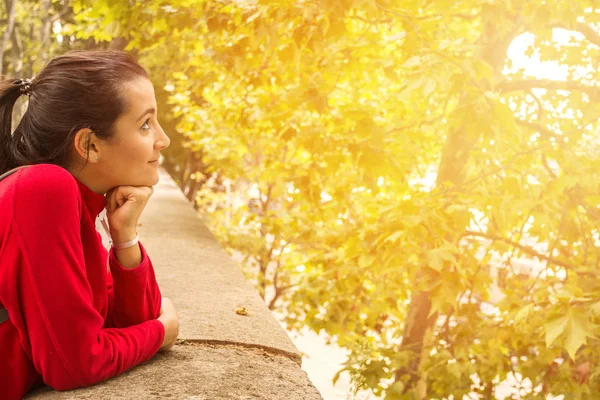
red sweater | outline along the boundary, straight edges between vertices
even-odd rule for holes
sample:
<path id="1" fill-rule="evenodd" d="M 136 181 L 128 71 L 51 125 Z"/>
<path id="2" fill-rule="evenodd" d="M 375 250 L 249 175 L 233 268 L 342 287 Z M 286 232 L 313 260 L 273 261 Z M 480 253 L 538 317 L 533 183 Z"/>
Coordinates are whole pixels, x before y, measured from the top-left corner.
<path id="1" fill-rule="evenodd" d="M 140 266 L 127 270 L 118 263 L 113 250 L 107 252 L 95 227 L 95 220 L 105 206 L 105 197 L 93 192 L 63 168 L 48 164 L 41 164 L 19 170 L 0 182 L 0 306 L 8 309 L 9 319 L 0 325 L 0 399 L 20 399 L 33 387 L 43 382 L 58 390 L 66 390 L 90 385 L 105 380 L 149 359 L 158 351 L 164 339 L 164 327 L 158 320 L 161 304 L 161 296 L 150 259 L 141 243 L 142 260 Z"/>

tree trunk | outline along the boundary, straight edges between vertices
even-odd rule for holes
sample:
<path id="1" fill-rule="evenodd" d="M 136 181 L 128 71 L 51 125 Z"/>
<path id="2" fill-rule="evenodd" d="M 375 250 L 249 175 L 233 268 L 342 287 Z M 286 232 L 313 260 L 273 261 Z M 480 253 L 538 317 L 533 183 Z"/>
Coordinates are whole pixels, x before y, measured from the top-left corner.
<path id="1" fill-rule="evenodd" d="M 4 1 L 7 13 L 7 27 L 2 36 L 0 40 L 0 76 L 2 76 L 4 72 L 4 55 L 6 46 L 12 34 L 14 28 L 16 5 L 18 0 L 6 0 Z"/>
<path id="2" fill-rule="evenodd" d="M 16 77 L 21 77 L 23 70 L 23 50 L 22 43 L 20 37 L 19 30 L 14 26 L 11 37 L 12 45 L 12 55 L 13 75 Z"/>
<path id="3" fill-rule="evenodd" d="M 50 41 L 52 26 L 52 17 L 50 12 L 52 5 L 52 0 L 42 0 L 42 15 L 40 31 L 40 57 L 42 69 L 46 65 L 49 60 L 50 50 Z"/>
<path id="4" fill-rule="evenodd" d="M 417 389 L 419 399 L 426 399 L 427 390 L 426 377 L 422 373 L 422 363 L 426 358 L 429 350 L 425 344 L 425 338 L 432 335 L 432 328 L 438 316 L 436 312 L 429 316 L 431 309 L 431 297 L 429 291 L 417 291 L 412 295 L 409 307 L 400 349 L 412 353 L 411 360 L 407 366 L 396 371 L 395 378 L 405 383 L 405 392 Z M 464 180 L 465 170 L 468 162 L 470 150 L 479 138 L 469 137 L 463 125 L 449 133 L 441 158 L 436 184 L 438 188 L 448 182 L 454 185 L 459 184 Z M 419 283 L 427 276 L 425 270 L 419 270 L 416 275 L 414 287 L 418 287 Z"/>
<path id="5" fill-rule="evenodd" d="M 424 400 L 428 398 L 427 376 L 423 371 L 423 364 L 427 360 L 434 337 L 433 326 L 438 317 L 437 312 L 430 316 L 432 302 L 430 291 L 416 291 L 412 296 L 408 310 L 400 350 L 412 352 L 412 356 L 408 365 L 397 370 L 395 374 L 395 381 L 402 381 L 405 385 L 404 393 L 416 392 L 418 398 Z M 471 134 L 465 129 L 467 121 L 465 120 L 462 125 L 449 133 L 442 154 L 436 182 L 436 189 L 448 182 L 454 186 L 464 181 L 466 169 L 469 159 L 470 151 L 479 138 Z M 492 66 L 495 80 L 500 78 L 508 47 L 520 29 L 518 20 L 509 32 L 498 33 L 493 20 L 484 21 L 483 33 L 478 42 L 481 50 L 478 56 Z M 416 275 L 414 287 L 418 287 L 419 282 L 426 276 L 426 270 L 419 270 Z M 464 97 L 460 102 L 456 112 L 461 112 L 466 106 Z M 457 229 L 465 229 L 465 226 Z"/>
<path id="6" fill-rule="evenodd" d="M 35 53 L 29 48 L 27 54 L 28 52 L 28 61 L 26 67 L 26 75 L 27 77 L 31 77 L 33 76 L 34 64 L 35 60 L 33 54 Z M 29 26 L 29 30 L 28 35 L 29 39 L 28 43 L 30 47 L 35 40 L 34 35 L 33 23 L 32 22 Z"/>
<path id="7" fill-rule="evenodd" d="M 12 75 L 16 78 L 24 78 L 23 73 L 23 50 L 18 27 L 15 26 L 11 35 L 12 45 L 12 63 L 13 71 Z M 15 103 L 12 114 L 12 127 L 16 127 L 21 120 L 26 110 L 27 101 L 21 100 Z"/>
<path id="8" fill-rule="evenodd" d="M 119 38 L 115 38 L 109 43 L 108 48 L 108 49 L 115 50 L 124 50 L 127 46 L 129 42 L 127 39 L 121 37 Z"/>

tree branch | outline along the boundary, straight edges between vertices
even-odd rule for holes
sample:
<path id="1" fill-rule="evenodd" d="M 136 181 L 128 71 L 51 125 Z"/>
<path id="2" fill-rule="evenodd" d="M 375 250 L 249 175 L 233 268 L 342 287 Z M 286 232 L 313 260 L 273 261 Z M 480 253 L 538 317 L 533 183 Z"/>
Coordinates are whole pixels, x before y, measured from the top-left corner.
<path id="1" fill-rule="evenodd" d="M 411 18 L 407 15 L 396 11 L 390 10 L 382 6 L 376 1 L 375 4 L 378 8 L 384 12 L 394 15 L 403 19 L 409 19 Z"/>
<path id="2" fill-rule="evenodd" d="M 542 155 L 542 164 L 544 168 L 552 178 L 552 179 L 556 179 L 558 178 L 555 172 L 553 171 L 548 162 L 548 160 L 545 154 L 543 152 Z"/>
<path id="3" fill-rule="evenodd" d="M 560 28 L 572 31 L 581 33 L 589 42 L 595 45 L 600 47 L 600 35 L 589 25 L 585 23 L 580 22 L 576 22 L 571 24 L 566 24 L 559 22 L 555 22 L 549 25 L 553 28 Z"/>
<path id="4" fill-rule="evenodd" d="M 275 292 L 273 297 L 270 301 L 268 305 L 269 310 L 273 310 L 276 301 L 279 297 L 281 293 L 278 286 L 276 285 L 278 284 L 279 262 L 275 270 L 274 276 L 273 279 L 273 285 L 275 289 Z"/>
<path id="5" fill-rule="evenodd" d="M 72 12 L 72 10 L 70 7 L 68 2 L 65 2 L 60 12 L 52 17 L 50 20 L 51 24 L 53 24 L 57 21 L 62 19 L 68 14 Z"/>
<path id="6" fill-rule="evenodd" d="M 543 119 L 545 116 L 545 109 L 539 97 L 537 97 L 533 91 L 534 90 L 529 90 L 529 95 L 533 98 L 536 103 L 538 108 L 537 119 L 538 121 Z"/>
<path id="7" fill-rule="evenodd" d="M 480 13 L 471 14 L 469 13 L 454 13 L 446 15 L 452 18 L 457 18 L 467 20 L 473 20 L 479 17 Z M 440 19 L 444 18 L 446 16 L 437 14 L 432 14 L 434 15 L 429 15 L 418 17 L 414 17 L 413 19 L 421 21 L 421 20 Z"/>
<path id="8" fill-rule="evenodd" d="M 565 137 L 552 131 L 544 126 L 540 124 L 533 123 L 522 120 L 518 118 L 515 118 L 515 122 L 516 124 L 529 129 L 540 132 L 540 133 L 545 135 L 545 136 L 553 138 L 560 141 L 564 141 Z"/>
<path id="9" fill-rule="evenodd" d="M 523 80 L 505 80 L 500 82 L 496 85 L 496 89 L 504 93 L 514 91 L 529 91 L 532 89 L 563 90 L 570 91 L 580 91 L 585 93 L 592 97 L 600 97 L 600 87 L 588 86 L 575 81 L 557 81 L 545 79 L 527 79 Z"/>
<path id="10" fill-rule="evenodd" d="M 567 192 L 568 196 L 577 204 L 583 207 L 584 209 L 591 218 L 600 221 L 600 210 L 588 204 L 587 203 L 584 198 L 585 194 L 582 191 L 581 186 L 577 185 L 572 189 Z"/>
<path id="11" fill-rule="evenodd" d="M 276 302 L 281 296 L 283 294 L 290 289 L 298 286 L 298 284 L 291 284 L 283 286 L 282 286 L 277 289 L 273 297 L 270 301 L 268 305 L 269 310 L 273 310 Z"/>
<path id="12" fill-rule="evenodd" d="M 571 265 L 561 260 L 559 260 L 553 257 L 542 254 L 532 248 L 510 240 L 500 236 L 492 235 L 480 232 L 466 231 L 463 237 L 467 236 L 478 237 L 488 239 L 494 241 L 502 242 L 517 248 L 527 255 L 538 258 L 547 262 L 564 268 L 570 270 L 575 270 L 574 266 Z"/>
<path id="13" fill-rule="evenodd" d="M 420 20 L 439 19 L 444 17 L 443 15 L 435 14 L 422 16 L 418 17 L 392 10 L 386 8 L 377 2 L 375 2 L 376 6 L 384 12 L 397 16 L 403 19 L 414 20 Z M 467 13 L 452 13 L 447 15 L 452 18 L 457 18 L 469 20 L 473 20 L 477 18 L 482 14 L 478 13 L 473 13 L 475 14 Z"/>

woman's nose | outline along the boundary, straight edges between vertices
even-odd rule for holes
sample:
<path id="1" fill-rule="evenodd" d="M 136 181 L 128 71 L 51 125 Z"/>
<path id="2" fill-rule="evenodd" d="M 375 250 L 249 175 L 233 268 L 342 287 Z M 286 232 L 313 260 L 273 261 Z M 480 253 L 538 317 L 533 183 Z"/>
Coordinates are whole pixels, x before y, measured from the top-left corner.
<path id="1" fill-rule="evenodd" d="M 162 135 L 158 141 L 156 143 L 158 144 L 158 148 L 160 149 L 163 149 L 169 147 L 170 143 L 170 139 L 169 137 L 164 131 L 161 126 L 161 128 L 160 129 L 162 133 Z"/>

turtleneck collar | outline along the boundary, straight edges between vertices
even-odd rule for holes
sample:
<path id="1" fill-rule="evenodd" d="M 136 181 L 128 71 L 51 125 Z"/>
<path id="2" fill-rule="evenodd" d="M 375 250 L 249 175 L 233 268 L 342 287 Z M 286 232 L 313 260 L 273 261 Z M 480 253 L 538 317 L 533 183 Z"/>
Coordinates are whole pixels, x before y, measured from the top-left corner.
<path id="1" fill-rule="evenodd" d="M 75 179 L 79 187 L 81 195 L 83 201 L 93 218 L 96 218 L 99 214 L 106 206 L 106 199 L 104 195 L 95 193 L 84 184 L 75 177 Z"/>

